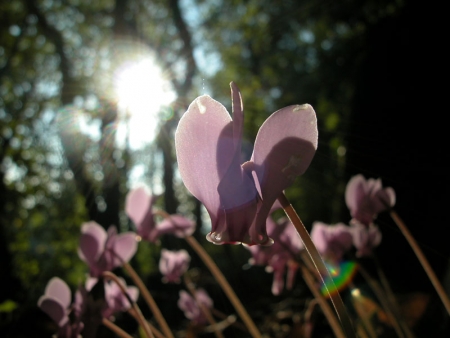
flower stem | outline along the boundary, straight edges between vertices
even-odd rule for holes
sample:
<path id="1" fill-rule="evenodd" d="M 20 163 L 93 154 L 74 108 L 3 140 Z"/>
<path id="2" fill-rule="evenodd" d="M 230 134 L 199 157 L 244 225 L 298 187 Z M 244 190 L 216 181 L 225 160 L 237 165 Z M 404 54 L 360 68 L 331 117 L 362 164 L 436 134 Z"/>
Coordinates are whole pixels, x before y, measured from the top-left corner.
<path id="1" fill-rule="evenodd" d="M 450 301 L 442 286 L 434 272 L 425 256 L 418 245 L 414 238 L 411 234 L 403 221 L 397 213 L 392 209 L 389 214 L 400 229 L 403 234 L 412 248 L 421 264 L 427 274 L 446 309 L 450 316 Z"/>
<path id="2" fill-rule="evenodd" d="M 315 279 L 309 270 L 305 266 L 301 265 L 301 269 L 303 277 L 310 290 L 313 294 L 316 300 L 321 308 L 331 327 L 336 337 L 337 338 L 346 338 L 339 323 L 332 310 L 325 298 L 321 294 L 317 288 L 315 283 Z"/>
<path id="3" fill-rule="evenodd" d="M 213 317 L 211 313 L 207 307 L 197 299 L 197 293 L 194 284 L 191 279 L 186 272 L 183 276 L 184 278 L 184 282 L 189 291 L 194 298 L 197 304 L 211 325 L 214 330 L 214 333 L 217 338 L 224 338 L 224 337 L 221 331 L 217 329 L 216 322 Z"/>
<path id="4" fill-rule="evenodd" d="M 375 263 L 377 272 L 378 275 L 387 297 L 387 301 L 390 303 L 395 315 L 408 338 L 413 338 L 415 337 L 405 320 L 400 310 L 399 305 L 390 285 L 376 256 L 373 253 L 372 258 Z"/>
<path id="5" fill-rule="evenodd" d="M 288 200 L 284 193 L 281 193 L 278 199 L 288 217 L 295 227 L 301 238 L 305 247 L 319 274 L 337 314 L 347 338 L 356 338 L 355 332 L 350 318 L 341 298 L 338 290 L 335 285 L 330 273 L 326 267 L 319 253 L 304 225 L 297 213 Z M 325 276 L 330 280 L 330 287 L 325 282 Z"/>
<path id="6" fill-rule="evenodd" d="M 120 281 L 117 276 L 113 273 L 108 271 L 103 272 L 103 277 L 112 280 L 118 285 L 122 292 L 127 298 L 136 314 L 137 314 L 136 318 L 140 325 L 143 329 L 145 333 L 148 338 L 154 338 L 154 336 L 147 322 L 141 312 L 136 302 L 134 302 L 128 294 L 127 291 L 124 286 Z"/>
<path id="7" fill-rule="evenodd" d="M 122 329 L 109 320 L 105 318 L 102 318 L 102 324 L 115 333 L 118 337 L 123 338 L 132 338 L 132 336 L 130 335 Z"/>
<path id="8" fill-rule="evenodd" d="M 401 328 L 400 325 L 401 320 L 398 315 L 397 311 L 395 311 L 391 302 L 376 280 L 371 277 L 370 275 L 360 263 L 357 269 L 367 282 L 369 286 L 375 294 L 378 300 L 382 306 L 389 318 L 393 325 L 398 337 L 402 338 L 405 337 Z M 411 338 L 411 336 L 409 330 L 407 336 Z"/>
<path id="9" fill-rule="evenodd" d="M 212 259 L 202 246 L 198 242 L 193 236 L 186 236 L 185 238 L 188 243 L 196 252 L 208 268 L 227 296 L 244 323 L 249 331 L 249 332 L 253 338 L 261 338 L 261 334 L 245 309 L 237 296 L 220 270 Z"/>
<path id="10" fill-rule="evenodd" d="M 129 263 L 124 263 L 123 267 L 127 272 L 133 280 L 136 285 L 139 289 L 144 299 L 152 312 L 154 316 L 166 338 L 174 338 L 174 337 L 169 327 L 160 310 L 149 291 L 139 276 Z"/>

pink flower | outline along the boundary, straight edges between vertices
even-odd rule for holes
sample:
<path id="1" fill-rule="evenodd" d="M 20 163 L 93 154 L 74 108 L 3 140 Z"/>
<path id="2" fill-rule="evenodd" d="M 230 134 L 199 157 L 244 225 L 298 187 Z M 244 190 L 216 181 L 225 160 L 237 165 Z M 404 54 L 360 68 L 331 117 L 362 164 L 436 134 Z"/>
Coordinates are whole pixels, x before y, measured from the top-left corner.
<path id="1" fill-rule="evenodd" d="M 268 235 L 274 240 L 274 244 L 270 246 L 243 246 L 251 252 L 252 256 L 249 260 L 250 265 L 261 265 L 266 266 L 266 271 L 274 274 L 273 278 L 272 291 L 273 295 L 279 295 L 284 287 L 284 275 L 287 267 L 287 277 L 286 288 L 291 289 L 293 285 L 295 274 L 298 267 L 295 262 L 299 253 L 303 248 L 303 243 L 298 233 L 292 223 L 286 218 L 282 218 L 278 221 L 278 225 L 270 216 L 267 220 L 267 227 Z"/>
<path id="2" fill-rule="evenodd" d="M 188 269 L 191 258 L 186 250 L 170 251 L 166 249 L 161 249 L 161 257 L 159 263 L 159 269 L 163 276 L 163 283 L 180 283 L 180 278 Z"/>
<path id="3" fill-rule="evenodd" d="M 196 298 L 192 297 L 189 293 L 182 289 L 179 293 L 179 299 L 177 303 L 178 307 L 183 311 L 185 316 L 189 319 L 196 324 L 207 324 L 207 319 L 200 307 L 197 303 L 203 304 L 207 309 L 211 309 L 213 306 L 213 302 L 205 290 L 201 288 L 196 290 Z"/>
<path id="4" fill-rule="evenodd" d="M 353 240 L 351 228 L 343 223 L 339 223 L 334 225 L 328 225 L 318 221 L 313 223 L 311 234 L 311 238 L 320 254 L 327 260 L 333 263 L 338 264 L 342 259 L 344 254 L 351 249 Z"/>
<path id="5" fill-rule="evenodd" d="M 79 292 L 76 293 L 75 302 L 72 306 L 72 296 L 71 291 L 67 284 L 61 279 L 57 277 L 53 277 L 47 284 L 44 295 L 39 298 L 38 303 L 38 307 L 42 310 L 58 325 L 59 329 L 56 337 L 61 338 L 78 338 L 85 325 L 81 322 L 82 308 L 84 299 Z M 72 321 L 69 319 L 73 308 L 73 316 Z"/>
<path id="6" fill-rule="evenodd" d="M 206 95 L 200 96 L 193 101 L 179 122 L 175 136 L 175 142 L 179 171 L 186 187 L 193 195 L 203 203 L 210 216 L 212 224 L 211 232 L 207 235 L 207 239 L 216 244 L 232 243 L 261 244 L 271 244 L 272 240 L 267 236 L 266 221 L 272 206 L 284 189 L 292 185 L 296 177 L 303 174 L 310 164 L 317 148 L 318 135 L 316 113 L 310 105 L 294 105 L 283 108 L 270 115 L 259 129 L 250 161 L 241 163 L 241 148 L 243 129 L 243 112 L 242 99 L 238 87 L 231 82 L 231 89 L 233 112 L 233 120 L 223 105 Z"/>
<path id="7" fill-rule="evenodd" d="M 195 230 L 195 223 L 187 218 L 177 214 L 170 215 L 161 222 L 157 224 L 155 220 L 155 212 L 152 208 L 157 197 L 152 195 L 143 186 L 130 191 L 126 196 L 125 211 L 128 216 L 135 225 L 137 234 L 144 240 L 154 243 L 158 241 L 159 237 L 165 234 L 172 234 L 180 238 L 192 235 Z"/>
<path id="8" fill-rule="evenodd" d="M 115 226 L 110 226 L 107 233 L 98 223 L 93 221 L 82 224 L 80 242 L 78 252 L 79 257 L 89 265 L 91 277 L 99 277 L 105 271 L 110 271 L 117 267 L 121 266 L 130 260 L 136 252 L 137 248 L 136 234 L 133 232 L 128 232 L 117 234 L 117 230 Z"/>
<path id="9" fill-rule="evenodd" d="M 357 249 L 356 255 L 359 257 L 370 256 L 372 253 L 374 248 L 381 243 L 382 235 L 378 227 L 373 223 L 368 226 L 362 224 L 354 221 L 351 225 L 353 244 Z"/>
<path id="10" fill-rule="evenodd" d="M 122 291 L 115 281 L 111 280 L 103 280 L 105 305 L 102 310 L 102 316 L 105 318 L 110 319 L 115 313 L 120 312 L 124 312 L 131 308 L 131 305 L 126 295 Z M 126 282 L 123 278 L 119 277 L 120 282 L 125 289 L 128 295 L 132 301 L 136 302 L 139 296 L 139 291 L 137 287 L 133 286 L 127 286 Z M 89 278 L 86 282 L 86 290 L 90 292 L 99 280 L 96 278 Z"/>
<path id="11" fill-rule="evenodd" d="M 383 190 L 381 179 L 370 179 L 366 180 L 363 175 L 360 174 L 352 177 L 349 181 L 346 188 L 345 197 L 346 204 L 350 211 L 352 218 L 367 226 L 372 223 L 378 214 L 393 207 L 395 205 L 396 199 L 395 191 L 390 187 L 384 188 Z"/>

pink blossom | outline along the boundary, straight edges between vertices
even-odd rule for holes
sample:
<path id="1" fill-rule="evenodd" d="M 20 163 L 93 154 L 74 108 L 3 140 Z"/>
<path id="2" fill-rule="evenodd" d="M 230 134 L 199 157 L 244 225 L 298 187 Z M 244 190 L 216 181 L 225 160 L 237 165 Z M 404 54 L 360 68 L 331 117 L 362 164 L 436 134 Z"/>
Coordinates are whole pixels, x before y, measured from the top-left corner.
<path id="1" fill-rule="evenodd" d="M 79 257 L 89 265 L 90 273 L 91 277 L 99 277 L 105 271 L 110 271 L 117 267 L 121 266 L 130 260 L 136 252 L 137 248 L 136 234 L 133 232 L 128 232 L 117 234 L 117 230 L 115 226 L 110 226 L 107 233 L 98 223 L 93 221 L 82 224 L 80 242 L 78 252 Z"/>
<path id="2" fill-rule="evenodd" d="M 213 302 L 205 290 L 201 288 L 196 290 L 196 298 L 192 297 L 187 291 L 183 290 L 179 291 L 179 299 L 177 303 L 178 307 L 183 311 L 185 316 L 193 322 L 197 324 L 207 324 L 207 319 L 200 307 L 197 303 L 203 304 L 207 309 L 211 309 L 213 306 Z"/>
<path id="3" fill-rule="evenodd" d="M 161 257 L 159 263 L 159 269 L 163 276 L 163 282 L 168 283 L 180 283 L 180 278 L 188 269 L 191 258 L 186 250 L 170 251 L 166 249 L 161 249 Z"/>
<path id="4" fill-rule="evenodd" d="M 270 217 L 266 220 L 268 235 L 274 239 L 274 244 L 270 246 L 243 246 L 251 252 L 252 256 L 249 260 L 250 265 L 259 265 L 266 266 L 266 271 L 274 274 L 273 278 L 272 291 L 274 295 L 280 294 L 284 287 L 284 276 L 287 267 L 287 277 L 286 288 L 291 289 L 293 285 L 295 274 L 298 267 L 296 263 L 297 256 L 303 248 L 303 243 L 298 233 L 293 225 L 287 218 L 283 217 L 276 222 Z"/>
<path id="5" fill-rule="evenodd" d="M 345 193 L 345 200 L 348 208 L 349 208 L 352 218 L 367 226 L 372 223 L 378 214 L 393 207 L 395 205 L 396 199 L 395 191 L 390 187 L 384 188 L 383 189 L 381 179 L 370 179 L 366 180 L 363 175 L 359 174 L 350 179 L 347 185 Z"/>
<path id="6" fill-rule="evenodd" d="M 156 212 L 152 208 L 157 197 L 150 194 L 148 190 L 144 187 L 140 187 L 130 191 L 126 196 L 125 211 L 128 216 L 136 227 L 136 232 L 142 239 L 153 243 L 157 242 L 160 237 L 165 234 L 172 234 L 181 238 L 192 235 L 195 230 L 195 223 L 183 216 L 178 214 L 170 215 L 158 224 L 155 219 Z"/>
<path id="7" fill-rule="evenodd" d="M 338 264 L 342 259 L 345 253 L 351 249 L 352 245 L 352 231 L 350 227 L 342 223 L 338 223 L 333 225 L 328 225 L 324 223 L 316 221 L 313 224 L 310 235 L 312 240 L 320 254 L 327 260 L 333 263 Z"/>
<path id="8" fill-rule="evenodd" d="M 241 163 L 241 148 L 244 120 L 242 98 L 237 86 L 231 82 L 233 120 L 224 106 L 207 95 L 200 96 L 193 101 L 179 122 L 175 136 L 175 142 L 179 171 L 185 185 L 190 192 L 203 203 L 211 218 L 212 228 L 206 239 L 216 244 L 232 243 L 261 244 L 265 245 L 273 243 L 266 231 L 266 220 L 274 203 L 283 191 L 293 184 L 296 177 L 303 174 L 309 166 L 317 148 L 317 140 L 318 136 L 316 115 L 314 110 L 309 104 L 288 106 L 275 112 L 267 118 L 258 131 L 250 161 Z"/>

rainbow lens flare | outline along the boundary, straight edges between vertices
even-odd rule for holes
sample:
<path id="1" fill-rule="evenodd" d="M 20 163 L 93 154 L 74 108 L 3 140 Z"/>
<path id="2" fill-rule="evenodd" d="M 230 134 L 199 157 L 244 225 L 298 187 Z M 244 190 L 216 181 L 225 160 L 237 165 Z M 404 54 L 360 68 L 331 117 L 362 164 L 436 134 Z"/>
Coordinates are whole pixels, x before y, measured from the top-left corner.
<path id="1" fill-rule="evenodd" d="M 329 277 L 325 277 L 325 283 L 321 287 L 321 291 L 322 295 L 328 297 L 327 289 L 332 293 L 336 293 L 344 289 L 352 280 L 357 270 L 357 263 L 350 261 L 342 261 L 338 266 L 325 263 L 331 275 L 332 281 L 334 282 L 334 286 Z"/>

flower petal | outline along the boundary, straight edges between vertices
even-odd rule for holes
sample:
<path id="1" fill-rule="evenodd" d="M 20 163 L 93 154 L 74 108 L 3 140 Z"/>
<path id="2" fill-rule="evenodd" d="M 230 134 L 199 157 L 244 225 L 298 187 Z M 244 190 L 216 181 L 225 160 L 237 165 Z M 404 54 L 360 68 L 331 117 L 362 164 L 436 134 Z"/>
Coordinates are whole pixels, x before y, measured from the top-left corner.
<path id="1" fill-rule="evenodd" d="M 91 265 L 93 265 L 104 251 L 107 238 L 107 234 L 104 228 L 94 221 L 90 221 L 82 225 L 80 241 L 78 252 L 79 258 Z"/>
<path id="2" fill-rule="evenodd" d="M 311 163 L 317 149 L 318 135 L 316 114 L 313 108 L 308 104 L 285 107 L 275 112 L 263 123 L 258 132 L 255 143 L 252 159 L 255 164 L 255 171 L 261 186 L 262 196 L 263 200 L 269 196 L 275 200 L 281 192 L 292 184 L 296 177 L 303 174 Z M 274 191 L 276 196 L 272 197 L 272 195 L 266 187 L 270 186 L 270 191 Z"/>
<path id="3" fill-rule="evenodd" d="M 136 234 L 133 232 L 125 232 L 113 237 L 111 240 L 112 249 L 114 253 L 114 258 L 112 263 L 113 267 L 117 267 L 122 265 L 127 262 L 133 257 L 137 250 L 137 245 Z"/>
<path id="4" fill-rule="evenodd" d="M 64 308 L 68 308 L 71 303 L 71 291 L 67 284 L 63 280 L 58 277 L 54 277 L 49 280 L 45 289 L 45 295 L 56 299 L 61 303 Z"/>
<path id="5" fill-rule="evenodd" d="M 136 226 L 140 225 L 144 219 L 149 209 L 153 205 L 153 200 L 152 196 L 148 193 L 144 187 L 141 187 L 134 189 L 129 192 L 126 197 L 125 205 L 125 209 L 126 213 Z"/>
<path id="6" fill-rule="evenodd" d="M 175 135 L 175 144 L 179 171 L 186 188 L 198 199 L 203 203 L 210 214 L 211 218 L 216 218 L 220 203 L 217 188 L 223 174 L 228 168 L 235 152 L 233 141 L 230 115 L 224 106 L 207 95 L 203 95 L 194 100 L 180 120 Z M 218 153 L 222 154 L 218 160 L 217 156 Z"/>
<path id="7" fill-rule="evenodd" d="M 44 295 L 39 298 L 38 303 L 38 307 L 42 309 L 59 327 L 63 327 L 67 323 L 69 319 L 68 317 L 66 308 L 56 299 L 52 297 Z"/>
<path id="8" fill-rule="evenodd" d="M 159 236 L 163 234 L 172 234 L 180 238 L 192 235 L 195 230 L 195 223 L 187 218 L 181 215 L 173 214 L 166 218 L 158 224 L 156 228 Z"/>

